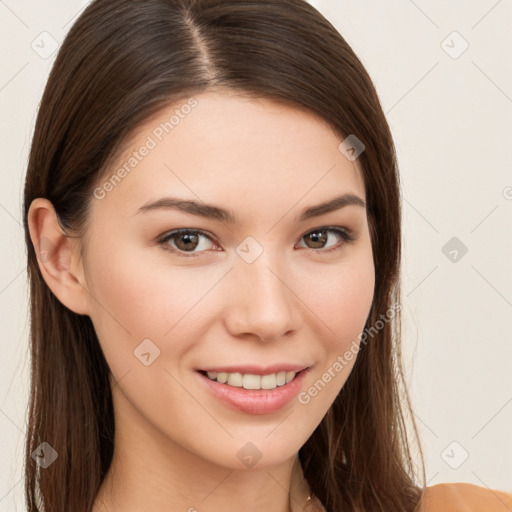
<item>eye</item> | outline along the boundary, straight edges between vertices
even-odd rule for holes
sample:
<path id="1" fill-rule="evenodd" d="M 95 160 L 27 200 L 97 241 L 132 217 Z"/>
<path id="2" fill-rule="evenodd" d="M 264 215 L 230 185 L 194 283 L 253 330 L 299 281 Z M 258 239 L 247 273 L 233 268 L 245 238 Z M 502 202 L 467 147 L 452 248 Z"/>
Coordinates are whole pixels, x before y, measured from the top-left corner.
<path id="1" fill-rule="evenodd" d="M 198 256 L 208 249 L 208 243 L 201 243 L 201 239 L 209 240 L 216 247 L 211 236 L 200 230 L 190 229 L 181 229 L 169 233 L 159 240 L 158 244 L 162 246 L 165 250 L 169 251 L 179 256 L 190 257 Z M 334 227 L 321 227 L 311 231 L 300 237 L 313 245 L 313 247 L 304 247 L 319 253 L 326 253 L 340 249 L 346 243 L 351 242 L 356 239 L 354 235 L 342 229 Z M 335 245 L 326 249 L 325 248 L 330 235 L 338 236 L 342 241 Z M 194 249 L 199 249 L 196 253 Z"/>
<path id="2" fill-rule="evenodd" d="M 201 238 L 212 241 L 211 237 L 205 233 L 199 230 L 181 229 L 180 230 L 174 231 L 168 234 L 158 242 L 164 249 L 185 257 L 194 256 L 198 256 L 200 252 L 207 249 L 204 243 L 201 245 Z M 194 249 L 198 248 L 202 249 L 197 253 L 193 253 Z M 175 245 L 174 247 L 167 242 L 171 241 L 175 241 Z"/>
<path id="3" fill-rule="evenodd" d="M 334 227 L 321 227 L 307 233 L 300 239 L 312 244 L 313 245 L 305 248 L 316 250 L 314 249 L 322 249 L 324 250 L 314 252 L 326 253 L 340 249 L 346 243 L 351 242 L 355 240 L 355 236 L 347 231 Z M 338 236 L 342 240 L 341 243 L 336 244 L 326 249 L 325 248 L 330 235 Z"/>

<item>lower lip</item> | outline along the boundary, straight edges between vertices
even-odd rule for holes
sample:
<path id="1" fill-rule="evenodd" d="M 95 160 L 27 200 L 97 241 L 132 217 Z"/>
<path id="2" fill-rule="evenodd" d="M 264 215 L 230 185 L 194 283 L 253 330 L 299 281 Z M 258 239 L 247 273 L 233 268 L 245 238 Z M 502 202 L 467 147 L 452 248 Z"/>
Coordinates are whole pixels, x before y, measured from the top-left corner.
<path id="1" fill-rule="evenodd" d="M 212 394 L 225 404 L 237 410 L 250 414 L 267 414 L 275 412 L 283 407 L 296 397 L 299 392 L 306 374 L 310 368 L 307 368 L 296 375 L 293 380 L 286 384 L 269 390 L 247 390 L 241 387 L 234 387 L 211 380 L 207 376 L 196 372 Z"/>

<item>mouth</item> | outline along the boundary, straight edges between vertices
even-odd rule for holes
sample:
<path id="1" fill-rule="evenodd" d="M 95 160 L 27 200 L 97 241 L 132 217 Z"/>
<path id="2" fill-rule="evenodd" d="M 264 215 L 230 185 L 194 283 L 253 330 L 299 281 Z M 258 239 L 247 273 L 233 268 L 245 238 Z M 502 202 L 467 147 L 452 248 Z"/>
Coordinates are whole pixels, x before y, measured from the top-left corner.
<path id="1" fill-rule="evenodd" d="M 263 375 L 219 372 L 201 370 L 194 370 L 200 381 L 207 391 L 212 396 L 228 407 L 248 414 L 259 415 L 275 413 L 289 404 L 294 400 L 304 385 L 306 377 L 312 367 L 307 367 L 297 372 L 290 371 L 287 378 L 287 372 L 279 372 L 275 374 L 265 374 Z M 227 382 L 219 382 L 225 380 Z"/>
<path id="2" fill-rule="evenodd" d="M 256 374 L 236 372 L 223 372 L 200 370 L 196 370 L 202 375 L 212 381 L 235 388 L 242 388 L 246 390 L 271 390 L 288 384 L 297 378 L 301 374 L 311 367 L 306 367 L 299 371 L 282 371 L 260 375 Z"/>

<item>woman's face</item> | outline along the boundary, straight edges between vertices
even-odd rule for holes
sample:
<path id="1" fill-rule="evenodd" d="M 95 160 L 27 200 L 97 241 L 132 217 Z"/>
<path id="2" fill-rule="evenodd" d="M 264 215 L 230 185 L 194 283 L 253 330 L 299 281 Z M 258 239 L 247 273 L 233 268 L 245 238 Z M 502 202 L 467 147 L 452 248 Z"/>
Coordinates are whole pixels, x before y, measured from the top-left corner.
<path id="1" fill-rule="evenodd" d="M 328 410 L 349 375 L 371 305 L 374 289 L 374 269 L 366 208 L 355 203 L 336 208 L 312 208 L 349 193 L 365 201 L 364 185 L 358 160 L 348 160 L 338 147 L 342 141 L 324 122 L 308 113 L 267 100 L 255 100 L 210 91 L 162 110 L 143 125 L 91 198 L 90 221 L 82 276 L 87 309 L 112 372 L 117 434 L 144 444 L 146 452 L 174 453 L 178 449 L 224 467 L 241 468 L 250 464 L 271 465 L 292 457 L 308 439 Z M 261 379 L 235 375 L 225 384 L 211 381 L 198 370 L 229 369 L 231 373 L 274 374 Z M 289 384 L 281 387 L 283 370 L 308 368 Z M 242 387 L 261 386 L 277 388 L 258 391 Z M 188 230 L 184 234 L 169 236 L 177 230 Z M 344 239 L 343 232 L 353 236 L 352 242 Z"/>

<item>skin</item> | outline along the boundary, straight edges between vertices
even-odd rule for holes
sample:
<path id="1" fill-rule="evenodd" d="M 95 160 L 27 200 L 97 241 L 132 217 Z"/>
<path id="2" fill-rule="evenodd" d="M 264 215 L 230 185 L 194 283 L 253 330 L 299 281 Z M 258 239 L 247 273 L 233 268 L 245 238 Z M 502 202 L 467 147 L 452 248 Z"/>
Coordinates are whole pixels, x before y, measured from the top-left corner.
<path id="1" fill-rule="evenodd" d="M 364 183 L 358 160 L 350 161 L 337 149 L 342 139 L 322 119 L 306 111 L 264 99 L 248 99 L 235 94 L 211 90 L 196 96 L 197 106 L 102 199 L 91 197 L 90 223 L 84 240 L 66 238 L 58 225 L 53 207 L 45 198 L 33 201 L 29 214 L 30 235 L 36 248 L 44 238 L 54 247 L 51 257 L 38 259 L 43 277 L 57 298 L 71 310 L 90 317 L 111 370 L 116 427 L 114 462 L 96 500 L 94 512 L 177 511 L 288 511 L 290 489 L 294 506 L 302 505 L 305 497 L 296 490 L 292 470 L 297 453 L 324 417 L 352 370 L 355 357 L 306 405 L 295 400 L 272 414 L 252 415 L 230 409 L 211 395 L 199 379 L 195 368 L 241 363 L 264 365 L 273 362 L 307 363 L 312 367 L 300 391 L 307 390 L 357 341 L 371 308 L 375 278 L 366 208 L 353 205 L 299 223 L 295 218 L 305 207 L 316 205 L 342 193 L 353 193 L 365 201 Z M 197 200 L 231 209 L 241 221 L 233 225 L 168 209 L 135 214 L 144 203 L 166 196 Z M 212 237 L 200 237 L 193 257 L 179 256 L 164 249 L 157 241 L 174 229 L 201 229 Z M 163 109 L 141 126 L 108 177 L 174 112 L 175 104 Z M 304 236 L 325 226 L 335 226 L 353 233 L 357 239 L 348 243 L 335 233 L 316 245 Z M 137 346 L 148 337 L 162 351 L 148 367 L 133 355 Z M 254 238 L 264 251 L 249 265 L 235 250 L 248 237 Z M 248 442 L 255 444 L 262 458 L 250 469 L 236 455 Z M 166 245 L 183 250 L 183 238 L 173 237 Z M 79 243 L 86 242 L 86 255 L 80 259 Z"/>

